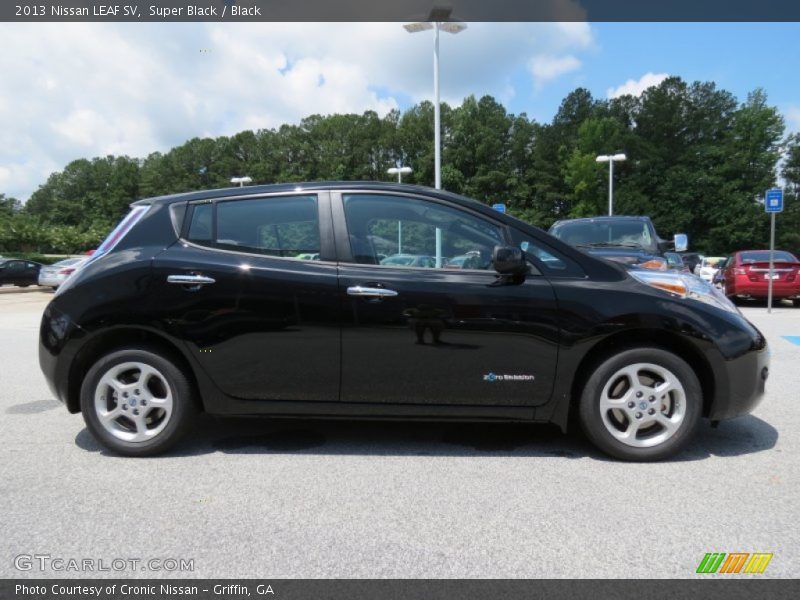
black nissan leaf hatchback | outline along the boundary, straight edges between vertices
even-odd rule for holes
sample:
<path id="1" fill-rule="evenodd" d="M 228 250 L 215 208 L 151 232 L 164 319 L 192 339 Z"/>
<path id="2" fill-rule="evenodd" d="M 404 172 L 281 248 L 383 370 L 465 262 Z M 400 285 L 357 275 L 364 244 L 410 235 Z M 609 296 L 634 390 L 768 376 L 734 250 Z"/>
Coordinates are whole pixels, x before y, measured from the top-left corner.
<path id="1" fill-rule="evenodd" d="M 564 429 L 576 419 L 596 446 L 618 459 L 646 461 L 672 456 L 687 444 L 703 417 L 715 422 L 751 412 L 762 396 L 768 372 L 768 352 L 765 337 L 711 286 L 688 274 L 633 269 L 582 253 L 537 228 L 461 196 L 423 187 L 378 183 L 342 182 L 262 186 L 195 192 L 139 201 L 80 271 L 63 284 L 44 312 L 40 334 L 40 364 L 53 392 L 72 413 L 82 412 L 88 429 L 104 446 L 123 455 L 142 456 L 165 452 L 187 431 L 198 410 L 215 415 L 552 422 Z M 431 257 L 421 266 L 385 259 L 399 254 Z M 450 257 L 470 256 L 466 268 L 446 268 Z"/>

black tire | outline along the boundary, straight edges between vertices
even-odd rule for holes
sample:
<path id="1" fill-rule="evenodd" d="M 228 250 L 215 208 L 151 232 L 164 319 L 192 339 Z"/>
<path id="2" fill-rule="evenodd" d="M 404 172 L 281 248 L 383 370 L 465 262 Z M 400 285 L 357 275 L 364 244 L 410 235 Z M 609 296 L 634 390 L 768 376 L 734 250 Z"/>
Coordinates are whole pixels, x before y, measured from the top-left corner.
<path id="1" fill-rule="evenodd" d="M 103 446 L 118 454 L 128 456 L 152 456 L 165 452 L 176 444 L 189 428 L 198 410 L 192 387 L 185 373 L 171 360 L 155 349 L 143 347 L 116 350 L 100 358 L 88 371 L 81 387 L 80 405 L 84 420 L 88 429 Z M 172 412 L 163 428 L 150 439 L 143 441 L 127 441 L 117 437 L 102 425 L 94 403 L 95 393 L 103 376 L 116 366 L 131 362 L 143 364 L 157 370 L 172 397 Z"/>
<path id="2" fill-rule="evenodd" d="M 796 308 L 800 308 L 800 299 L 793 299 L 793 306 Z"/>
<path id="3" fill-rule="evenodd" d="M 583 389 L 579 402 L 579 416 L 582 427 L 588 438 L 602 451 L 616 458 L 628 461 L 656 461 L 670 457 L 681 451 L 689 442 L 695 433 L 701 417 L 703 400 L 702 389 L 695 373 L 687 363 L 671 352 L 656 347 L 638 347 L 624 350 L 606 359 L 597 365 Z M 619 370 L 637 363 L 648 363 L 666 369 L 677 378 L 683 388 L 685 399 L 685 406 L 683 419 L 673 434 L 662 442 L 648 447 L 635 447 L 619 440 L 611 433 L 604 422 L 600 406 L 601 396 L 606 385 Z"/>

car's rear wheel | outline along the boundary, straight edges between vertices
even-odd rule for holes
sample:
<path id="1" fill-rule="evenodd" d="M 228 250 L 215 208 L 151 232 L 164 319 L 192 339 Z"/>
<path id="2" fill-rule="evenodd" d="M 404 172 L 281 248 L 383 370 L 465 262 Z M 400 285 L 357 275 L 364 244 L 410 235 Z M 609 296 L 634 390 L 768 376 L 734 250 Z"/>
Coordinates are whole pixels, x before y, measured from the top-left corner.
<path id="1" fill-rule="evenodd" d="M 185 374 L 175 363 L 156 351 L 146 348 L 132 348 L 114 351 L 98 360 L 87 373 L 81 389 L 81 408 L 86 425 L 93 435 L 107 448 L 117 453 L 129 456 L 149 456 L 164 452 L 175 444 L 187 429 L 196 412 L 191 386 Z"/>
<path id="2" fill-rule="evenodd" d="M 702 411 L 702 390 L 696 375 L 689 365 L 675 354 L 659 348 L 643 347 L 623 351 L 607 359 L 597 366 L 584 387 L 580 400 L 579 414 L 582 427 L 589 438 L 598 448 L 617 458 L 634 461 L 650 461 L 663 459 L 675 454 L 685 447 L 696 430 Z"/>

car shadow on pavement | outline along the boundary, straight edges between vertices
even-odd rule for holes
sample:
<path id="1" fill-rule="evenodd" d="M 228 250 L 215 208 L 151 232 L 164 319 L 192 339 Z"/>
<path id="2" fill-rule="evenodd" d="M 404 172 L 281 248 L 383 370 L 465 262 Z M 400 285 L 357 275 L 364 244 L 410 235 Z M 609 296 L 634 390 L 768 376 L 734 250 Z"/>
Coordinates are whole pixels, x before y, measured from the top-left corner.
<path id="1" fill-rule="evenodd" d="M 774 448 L 779 436 L 778 431 L 771 425 L 765 421 L 752 415 L 748 415 L 721 422 L 717 428 L 711 427 L 708 421 L 701 422 L 698 434 L 686 450 L 674 459 L 675 461 L 704 459 L 710 456 L 729 457 L 756 453 Z"/>
<path id="2" fill-rule="evenodd" d="M 557 426 L 545 424 L 417 422 L 413 421 L 356 421 L 300 419 L 296 420 L 227 418 L 219 420 L 203 414 L 185 439 L 164 457 L 194 456 L 218 452 L 233 454 L 281 454 L 468 457 L 474 456 L 576 458 L 589 458 L 602 461 L 613 460 L 593 447 L 576 424 L 564 435 Z M 702 422 L 697 437 L 674 461 L 700 460 L 713 456 L 729 457 L 755 453 L 774 447 L 778 438 L 777 430 L 758 417 L 746 416 L 720 425 L 717 429 L 711 428 L 707 421 Z M 76 444 L 84 450 L 115 456 L 101 446 L 87 430 L 83 429 L 76 437 Z"/>

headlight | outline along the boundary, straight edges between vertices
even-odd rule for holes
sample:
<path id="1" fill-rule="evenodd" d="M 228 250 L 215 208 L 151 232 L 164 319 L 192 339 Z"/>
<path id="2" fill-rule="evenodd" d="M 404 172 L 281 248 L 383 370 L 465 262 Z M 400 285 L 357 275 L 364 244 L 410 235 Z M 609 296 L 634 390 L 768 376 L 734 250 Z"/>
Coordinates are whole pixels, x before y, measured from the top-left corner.
<path id="1" fill-rule="evenodd" d="M 628 272 L 639 281 L 652 287 L 662 290 L 680 298 L 697 300 L 717 307 L 730 312 L 739 313 L 738 308 L 718 289 L 706 281 L 692 275 L 674 272 L 655 272 L 651 270 L 637 270 L 633 269 Z"/>

